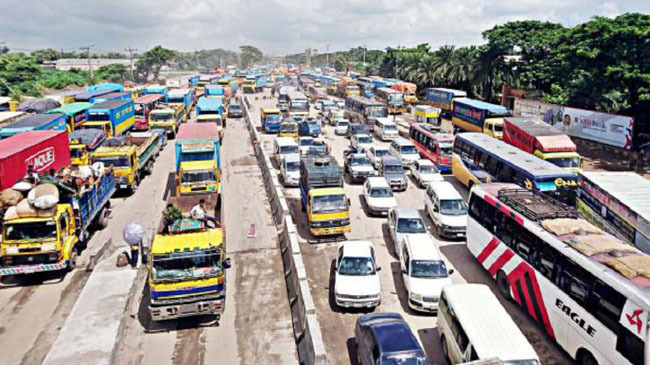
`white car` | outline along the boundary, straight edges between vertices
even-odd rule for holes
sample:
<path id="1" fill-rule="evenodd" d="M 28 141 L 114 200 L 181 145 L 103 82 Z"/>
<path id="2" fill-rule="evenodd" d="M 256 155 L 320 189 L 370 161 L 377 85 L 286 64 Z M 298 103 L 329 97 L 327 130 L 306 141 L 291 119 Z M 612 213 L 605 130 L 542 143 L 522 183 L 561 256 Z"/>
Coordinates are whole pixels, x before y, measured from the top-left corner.
<path id="1" fill-rule="evenodd" d="M 364 184 L 363 196 L 368 209 L 368 215 L 387 215 L 390 208 L 397 206 L 397 203 L 391 188 L 387 181 L 384 177 L 369 177 Z"/>
<path id="2" fill-rule="evenodd" d="M 444 181 L 442 182 L 433 182 L 427 186 L 425 200 L 425 208 L 435 227 L 436 232 L 439 237 L 462 238 L 466 236 L 468 206 L 460 194 L 450 182 Z"/>
<path id="3" fill-rule="evenodd" d="M 401 160 L 404 166 L 409 166 L 415 161 L 420 159 L 419 153 L 415 145 L 409 140 L 403 137 L 399 137 L 391 142 L 390 147 L 390 151 Z"/>
<path id="4" fill-rule="evenodd" d="M 358 183 L 365 181 L 368 177 L 377 175 L 377 173 L 374 169 L 370 161 L 365 154 L 361 153 L 352 153 L 347 156 L 344 164 L 346 173 L 349 173 L 351 182 Z"/>
<path id="5" fill-rule="evenodd" d="M 372 242 L 366 241 L 347 241 L 341 243 L 338 248 L 335 266 L 334 299 L 337 306 L 347 308 L 373 308 L 378 306 L 381 301 L 381 288 L 378 273 L 380 268 L 376 266 L 375 255 L 375 251 Z"/>
<path id="6" fill-rule="evenodd" d="M 303 136 L 299 138 L 298 144 L 300 149 L 300 154 L 302 155 L 306 154 L 309 148 L 314 142 L 314 138 L 309 136 Z"/>
<path id="7" fill-rule="evenodd" d="M 407 236 L 403 242 L 399 258 L 401 271 L 408 298 L 408 306 L 416 311 L 431 312 L 437 312 L 441 291 L 444 286 L 452 284 L 450 276 L 454 270 L 447 270 L 445 263 L 439 250 L 435 242 L 424 236 Z"/>
<path id="8" fill-rule="evenodd" d="M 419 187 L 423 188 L 430 183 L 434 182 L 438 182 L 445 181 L 435 164 L 429 160 L 425 159 L 421 159 L 416 161 L 410 166 L 410 170 L 412 175 L 416 181 Z"/>
<path id="9" fill-rule="evenodd" d="M 336 121 L 335 132 L 336 135 L 346 135 L 350 124 L 349 120 L 345 119 L 340 119 Z"/>
<path id="10" fill-rule="evenodd" d="M 280 160 L 280 173 L 282 180 L 283 185 L 286 187 L 295 187 L 299 186 L 300 174 L 300 157 L 296 155 L 288 155 Z"/>
<path id="11" fill-rule="evenodd" d="M 351 137 L 350 142 L 350 147 L 358 151 L 365 151 L 371 147 L 372 147 L 372 137 L 366 134 L 356 134 Z"/>
<path id="12" fill-rule="evenodd" d="M 366 154 L 371 161 L 373 165 L 376 169 L 379 169 L 381 165 L 381 161 L 383 157 L 391 154 L 388 147 L 380 146 L 372 146 L 366 150 Z"/>
<path id="13" fill-rule="evenodd" d="M 395 206 L 388 211 L 387 222 L 389 233 L 394 244 L 394 250 L 398 257 L 402 249 L 401 246 L 404 240 L 408 236 L 426 236 L 433 239 L 424 220 L 416 208 L 401 206 Z"/>

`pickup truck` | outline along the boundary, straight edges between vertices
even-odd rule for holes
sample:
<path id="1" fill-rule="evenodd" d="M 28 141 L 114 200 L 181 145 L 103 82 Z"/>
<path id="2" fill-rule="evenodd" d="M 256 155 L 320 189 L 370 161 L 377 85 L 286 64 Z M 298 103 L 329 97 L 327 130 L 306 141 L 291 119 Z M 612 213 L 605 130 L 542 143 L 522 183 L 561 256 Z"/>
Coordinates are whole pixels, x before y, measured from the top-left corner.
<path id="1" fill-rule="evenodd" d="M 137 190 L 138 185 L 145 174 L 150 174 L 153 168 L 154 162 L 161 149 L 162 142 L 158 133 L 150 132 L 134 132 L 125 137 L 115 138 L 108 139 L 105 143 L 91 154 L 91 159 L 92 163 L 101 162 L 108 166 L 114 167 L 118 189 L 126 189 L 133 193 Z"/>
<path id="2" fill-rule="evenodd" d="M 116 188 L 113 170 L 107 168 L 102 174 L 90 182 L 76 189 L 46 175 L 40 177 L 40 182 L 52 182 L 59 188 L 60 200 L 49 214 L 36 217 L 20 217 L 2 221 L 2 240 L 0 244 L 2 260 L 0 276 L 28 274 L 47 271 L 70 270 L 76 268 L 78 251 L 87 243 L 89 232 L 93 225 L 102 228 L 107 227 L 110 204 L 109 200 Z"/>
<path id="3" fill-rule="evenodd" d="M 218 322 L 225 308 L 226 294 L 226 269 L 230 268 L 230 261 L 226 257 L 226 240 L 225 227 L 219 223 L 212 227 L 190 217 L 188 212 L 203 198 L 208 206 L 207 214 L 216 218 L 218 223 L 222 218 L 216 195 L 198 195 L 192 196 L 170 197 L 167 202 L 181 211 L 183 217 L 170 223 L 162 219 L 148 254 L 149 312 L 153 321 L 158 321 L 210 314 Z"/>

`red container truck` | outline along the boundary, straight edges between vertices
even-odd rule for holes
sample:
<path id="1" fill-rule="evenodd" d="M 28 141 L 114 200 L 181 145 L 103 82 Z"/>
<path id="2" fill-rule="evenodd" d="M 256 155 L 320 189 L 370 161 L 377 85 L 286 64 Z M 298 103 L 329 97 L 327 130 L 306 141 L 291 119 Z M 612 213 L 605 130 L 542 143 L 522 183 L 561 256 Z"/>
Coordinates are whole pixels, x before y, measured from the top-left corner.
<path id="1" fill-rule="evenodd" d="M 46 173 L 51 169 L 58 169 L 70 165 L 70 155 L 68 134 L 66 130 L 60 131 L 47 130 L 49 131 L 29 131 L 21 133 L 0 141 L 0 191 L 9 188 L 25 176 L 29 165 L 33 165 L 36 171 L 40 173 Z"/>
<path id="2" fill-rule="evenodd" d="M 577 151 L 576 145 L 566 133 L 536 118 L 512 117 L 505 117 L 504 122 L 503 141 L 547 161 L 576 173 L 580 171 L 581 158 Z"/>

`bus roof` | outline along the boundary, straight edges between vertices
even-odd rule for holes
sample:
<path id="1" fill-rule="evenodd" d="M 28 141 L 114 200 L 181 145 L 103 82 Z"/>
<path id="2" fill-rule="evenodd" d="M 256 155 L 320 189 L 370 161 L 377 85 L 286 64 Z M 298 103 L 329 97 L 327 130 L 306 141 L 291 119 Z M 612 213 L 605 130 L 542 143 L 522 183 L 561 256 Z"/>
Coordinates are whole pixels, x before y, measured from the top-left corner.
<path id="1" fill-rule="evenodd" d="M 534 117 L 505 117 L 504 121 L 511 124 L 524 131 L 530 135 L 535 137 L 548 136 L 566 135 L 566 133 L 555 127 L 545 122 L 538 118 Z"/>
<path id="2" fill-rule="evenodd" d="M 90 110 L 107 109 L 115 109 L 123 106 L 129 103 L 133 103 L 133 100 L 129 99 L 127 100 L 110 100 L 99 103 L 94 105 L 89 108 Z"/>
<path id="3" fill-rule="evenodd" d="M 93 104 L 85 102 L 76 102 L 74 103 L 67 104 L 58 108 L 47 111 L 45 114 L 62 113 L 70 116 L 82 111 L 89 109 Z"/>
<path id="4" fill-rule="evenodd" d="M 584 178 L 621 203 L 626 206 L 635 213 L 650 221 L 650 181 L 634 172 L 594 171 L 583 171 L 580 178 Z"/>
<path id="5" fill-rule="evenodd" d="M 438 129 L 434 129 L 432 125 L 425 123 L 411 123 L 411 128 L 418 130 L 424 133 L 433 139 L 439 141 L 453 141 L 455 137 L 450 133 L 440 132 Z"/>
<path id="6" fill-rule="evenodd" d="M 182 95 L 186 95 L 191 92 L 191 89 L 186 88 L 183 88 L 179 89 L 173 89 L 168 91 L 167 95 L 169 96 Z"/>
<path id="7" fill-rule="evenodd" d="M 519 149 L 511 145 L 482 133 L 461 133 L 455 136 L 472 144 L 486 153 L 498 156 L 506 163 L 525 171 L 537 178 L 552 177 L 574 177 L 574 175 L 566 170 L 551 163 Z"/>
<path id="8" fill-rule="evenodd" d="M 378 92 L 383 92 L 389 94 L 401 94 L 401 91 L 396 90 L 392 88 L 386 87 L 382 87 L 377 89 Z"/>
<path id="9" fill-rule="evenodd" d="M 471 193 L 482 197 L 486 201 L 498 201 L 514 210 L 513 212 L 506 208 L 514 219 L 522 224 L 530 231 L 540 237 L 561 254 L 578 264 L 598 279 L 614 287 L 619 292 L 639 305 L 643 304 L 646 310 L 650 309 L 650 274 L 647 269 L 650 265 L 650 256 L 631 245 L 626 244 L 581 218 L 571 218 L 568 207 L 548 196 L 524 189 L 517 185 L 508 182 L 476 185 Z"/>
<path id="10" fill-rule="evenodd" d="M 375 100 L 367 98 L 360 96 L 352 95 L 354 96 L 348 96 L 348 100 L 354 101 L 362 104 L 369 105 L 383 106 L 385 105 Z"/>
<path id="11" fill-rule="evenodd" d="M 537 354 L 526 338 L 492 292 L 488 286 L 481 284 L 455 284 L 443 287 L 443 292 L 448 303 L 453 309 L 456 316 L 479 358 L 487 358 L 496 357 L 504 361 L 513 360 L 538 359 Z"/>
<path id="12" fill-rule="evenodd" d="M 508 109 L 501 105 L 493 104 L 482 101 L 472 99 L 468 98 L 454 98 L 454 103 L 462 104 L 473 107 L 479 109 L 485 110 L 491 113 L 500 114 L 509 113 Z"/>
<path id="13" fill-rule="evenodd" d="M 146 104 L 160 100 L 164 97 L 164 95 L 156 93 L 151 93 L 153 94 L 148 94 L 141 96 L 136 99 L 135 99 L 134 103 L 139 104 Z"/>

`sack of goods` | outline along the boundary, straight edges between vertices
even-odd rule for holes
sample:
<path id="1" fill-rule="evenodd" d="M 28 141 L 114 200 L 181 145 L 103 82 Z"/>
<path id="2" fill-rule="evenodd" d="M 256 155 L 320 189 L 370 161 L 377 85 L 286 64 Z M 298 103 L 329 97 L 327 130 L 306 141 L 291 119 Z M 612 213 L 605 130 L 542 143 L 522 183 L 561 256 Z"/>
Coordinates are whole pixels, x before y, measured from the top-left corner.
<path id="1" fill-rule="evenodd" d="M 21 218 L 34 218 L 38 217 L 38 209 L 36 208 L 31 204 L 29 202 L 27 198 L 26 198 L 22 200 L 16 205 L 16 209 L 17 215 Z"/>
<path id="2" fill-rule="evenodd" d="M 53 184 L 48 183 L 44 184 L 41 184 L 37 186 L 29 192 L 28 197 L 29 202 L 33 204 L 37 208 L 46 210 L 51 208 L 55 206 L 59 201 L 59 189 Z"/>
<path id="3" fill-rule="evenodd" d="M 17 205 L 23 198 L 23 196 L 21 192 L 13 189 L 5 189 L 0 195 L 0 200 L 2 204 L 2 206 L 8 207 Z"/>

